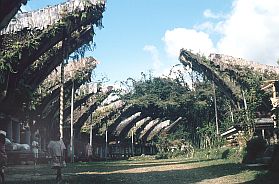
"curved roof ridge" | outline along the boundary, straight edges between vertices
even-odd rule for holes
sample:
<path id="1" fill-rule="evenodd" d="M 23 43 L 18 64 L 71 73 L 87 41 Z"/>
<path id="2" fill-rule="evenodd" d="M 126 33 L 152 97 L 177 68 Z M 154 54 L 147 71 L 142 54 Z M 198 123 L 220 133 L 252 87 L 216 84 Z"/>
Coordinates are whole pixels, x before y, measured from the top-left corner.
<path id="1" fill-rule="evenodd" d="M 99 6 L 105 5 L 106 0 L 95 0 L 85 1 L 87 2 L 80 0 L 71 0 L 57 5 L 51 6 L 37 10 L 28 12 L 18 13 L 15 17 L 15 18 L 11 20 L 7 27 L 0 31 L 0 35 L 4 34 L 8 34 L 14 32 L 20 31 L 26 28 L 31 29 L 41 29 L 41 30 L 46 28 L 50 25 L 52 25 L 60 20 L 66 15 L 67 15 L 76 11 L 83 11 L 87 8 L 85 7 L 95 6 Z"/>

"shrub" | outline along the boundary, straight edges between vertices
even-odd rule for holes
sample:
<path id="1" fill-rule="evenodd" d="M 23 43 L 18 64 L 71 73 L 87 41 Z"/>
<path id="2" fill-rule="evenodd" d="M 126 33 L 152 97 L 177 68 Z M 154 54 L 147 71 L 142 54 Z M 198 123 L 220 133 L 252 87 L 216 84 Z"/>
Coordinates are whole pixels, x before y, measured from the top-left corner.
<path id="1" fill-rule="evenodd" d="M 254 163 L 256 162 L 256 158 L 262 154 L 263 154 L 267 146 L 267 144 L 265 140 L 261 137 L 256 137 L 254 138 L 253 138 L 247 142 L 246 150 L 246 154 L 245 154 L 243 159 L 243 163 Z"/>
<path id="2" fill-rule="evenodd" d="M 222 148 L 208 149 L 200 150 L 196 152 L 194 158 L 201 159 L 199 160 L 214 159 L 229 159 L 234 160 L 238 162 L 242 160 L 239 159 L 242 158 L 242 154 L 241 151 L 237 148 L 224 147 Z"/>
<path id="3" fill-rule="evenodd" d="M 155 155 L 155 159 L 168 159 L 169 157 L 168 153 L 164 152 L 159 152 Z"/>

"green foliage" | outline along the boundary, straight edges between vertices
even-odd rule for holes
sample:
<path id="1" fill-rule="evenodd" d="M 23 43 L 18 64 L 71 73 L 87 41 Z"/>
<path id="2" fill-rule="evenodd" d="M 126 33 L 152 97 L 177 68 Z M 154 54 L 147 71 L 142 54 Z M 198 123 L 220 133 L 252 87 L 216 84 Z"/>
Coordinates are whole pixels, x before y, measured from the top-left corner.
<path id="1" fill-rule="evenodd" d="M 8 77 L 8 72 L 15 72 L 26 62 L 20 62 L 23 55 L 28 57 L 29 56 L 28 60 L 35 60 L 32 57 L 45 42 L 53 39 L 60 34 L 72 36 L 71 34 L 76 31 L 76 33 L 83 29 L 78 28 L 72 29 L 77 25 L 95 25 L 101 27 L 101 22 L 102 14 L 104 10 L 104 5 L 93 6 L 89 1 L 85 0 L 86 4 L 84 11 L 76 11 L 69 14 L 62 12 L 62 19 L 55 24 L 50 26 L 42 31 L 40 30 L 27 30 L 25 29 L 16 34 L 4 35 L 1 40 L 0 49 L 0 84 L 7 83 Z M 83 56 L 85 51 L 88 50 L 88 46 L 85 46 L 77 51 L 76 56 L 79 54 Z M 3 91 L 3 85 L 0 85 L 0 91 Z M 34 65 L 29 67 L 34 67 Z"/>
<path id="2" fill-rule="evenodd" d="M 167 159 L 172 157 L 167 153 L 165 152 L 159 152 L 155 155 L 155 159 Z"/>
<path id="3" fill-rule="evenodd" d="M 155 158 L 158 159 L 174 158 L 181 157 L 185 157 L 189 158 L 193 156 L 194 152 L 194 149 L 191 143 L 192 142 L 186 141 L 189 139 L 183 139 L 187 137 L 188 137 L 187 132 L 182 131 L 181 130 L 179 135 L 179 133 L 169 134 L 170 135 L 165 134 L 161 135 L 162 136 L 157 137 L 156 146 L 159 152 L 157 154 Z"/>
<path id="4" fill-rule="evenodd" d="M 227 159 L 237 163 L 239 163 L 242 161 L 243 155 L 243 151 L 237 148 L 225 147 L 221 147 L 223 148 L 204 149 L 200 149 L 196 150 L 194 155 L 193 158 L 199 160 L 208 160 Z"/>
<path id="5" fill-rule="evenodd" d="M 132 88 L 131 92 L 122 98 L 129 104 L 135 105 L 141 108 L 149 109 L 153 111 L 159 117 L 167 117 L 173 119 L 182 115 L 183 115 L 182 108 L 181 110 L 181 105 L 185 104 L 184 100 L 188 99 L 189 88 L 180 83 L 182 81 L 177 81 L 166 78 L 161 78 L 155 77 L 154 79 L 151 75 L 147 78 L 143 73 L 143 78 L 139 81 L 132 81 Z"/>
<path id="6" fill-rule="evenodd" d="M 172 140 L 184 139 L 189 140 L 195 147 L 202 148 L 221 146 L 223 141 L 216 136 L 215 112 L 214 107 L 212 82 L 207 79 L 203 74 L 199 73 L 195 75 L 196 79 L 193 85 L 195 90 L 190 90 L 183 77 L 177 77 L 176 79 L 152 77 L 152 75 L 144 75 L 140 81 L 128 80 L 131 82 L 129 86 L 129 94 L 123 97 L 128 103 L 137 106 L 141 109 L 147 109 L 148 115 L 153 115 L 160 118 L 173 120 L 178 117 L 183 117 L 179 127 L 175 129 L 168 138 Z M 223 94 L 223 88 L 216 87 L 215 90 L 217 102 L 217 112 L 219 128 L 223 133 L 226 129 L 236 124 L 241 124 L 250 127 L 255 117 L 256 112 L 268 112 L 271 108 L 268 94 L 261 90 L 262 81 L 272 77 L 275 74 L 269 73 L 261 74 L 246 67 L 230 66 L 225 70 L 221 67 L 216 65 L 210 61 L 205 59 L 206 65 L 215 73 L 226 80 L 229 79 L 228 84 L 230 89 L 238 91 L 240 98 L 245 98 L 247 103 L 247 109 L 242 108 L 236 109 L 231 108 L 231 100 Z M 157 139 L 162 146 L 168 143 L 164 142 L 161 138 Z M 243 101 L 240 101 L 240 108 L 244 106 Z"/>
<path id="7" fill-rule="evenodd" d="M 175 79 L 154 77 L 142 74 L 143 78 L 139 81 L 130 80 L 125 82 L 130 92 L 122 97 L 127 103 L 137 107 L 145 112 L 147 116 L 157 118 L 174 120 L 179 117 L 183 117 L 178 126 L 168 137 L 169 141 L 180 140 L 188 140 L 197 147 L 204 145 L 203 141 L 209 137 L 211 140 L 208 146 L 212 146 L 213 144 L 217 143 L 215 133 L 216 135 L 216 128 L 214 123 L 212 123 L 215 117 L 213 98 L 213 92 L 211 83 L 207 81 L 198 81 L 195 85 L 195 90 L 190 90 L 184 78 L 180 76 Z M 217 98 L 221 108 L 220 110 L 220 114 L 224 111 L 228 112 L 228 103 L 226 98 Z M 159 144 L 164 145 L 163 139 L 158 138 Z M 227 116 L 223 117 L 220 115 L 220 121 L 227 118 Z M 220 92 L 217 87 L 216 91 L 218 96 Z"/>
<path id="8" fill-rule="evenodd" d="M 240 162 L 242 161 L 243 156 L 245 153 L 244 151 L 238 148 L 224 147 L 220 148 L 204 149 L 195 149 L 195 150 L 192 148 L 187 151 L 182 151 L 178 149 L 173 150 L 163 151 L 162 150 L 157 153 L 155 157 L 157 159 L 162 159 L 177 158 L 181 157 L 188 158 L 193 158 L 198 160 L 202 160 L 221 159 L 228 159 L 239 163 Z"/>

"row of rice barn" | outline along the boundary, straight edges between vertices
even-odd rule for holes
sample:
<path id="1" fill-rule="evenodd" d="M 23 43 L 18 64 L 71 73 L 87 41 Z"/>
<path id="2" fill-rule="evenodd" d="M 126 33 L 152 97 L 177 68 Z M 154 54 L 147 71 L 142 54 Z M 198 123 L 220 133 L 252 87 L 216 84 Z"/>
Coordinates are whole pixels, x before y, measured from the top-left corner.
<path id="1" fill-rule="evenodd" d="M 104 87 L 91 80 L 93 71 L 99 62 L 91 57 L 84 58 L 80 57 L 93 41 L 94 31 L 96 27 L 102 28 L 102 20 L 106 2 L 102 0 L 93 0 L 87 1 L 73 0 L 57 5 L 30 12 L 18 13 L 20 7 L 29 1 L 16 0 L 11 3 L 5 0 L 0 0 L 1 7 L 0 15 L 0 61 L 1 68 L 0 83 L 0 128 L 7 133 L 7 138 L 14 143 L 30 145 L 33 140 L 38 139 L 40 147 L 40 154 L 43 158 L 52 132 L 60 126 L 65 144 L 69 147 L 71 138 L 71 120 L 73 121 L 74 151 L 77 158 L 85 155 L 85 146 L 88 142 L 92 145 L 95 158 L 124 157 L 131 155 L 153 154 L 157 151 L 151 141 L 157 134 L 171 131 L 173 126 L 179 121 L 161 120 L 144 112 L 140 112 L 124 103 L 113 95 L 111 87 Z M 92 115 L 96 110 L 104 114 L 98 122 L 92 120 Z M 16 150 L 8 150 L 8 154 L 15 152 L 26 155 L 26 151 Z M 71 103 L 72 95 L 75 99 Z M 5 6 L 5 11 L 1 9 Z M 74 59 L 69 60 L 69 56 Z M 85 128 L 87 132 L 83 133 Z"/>

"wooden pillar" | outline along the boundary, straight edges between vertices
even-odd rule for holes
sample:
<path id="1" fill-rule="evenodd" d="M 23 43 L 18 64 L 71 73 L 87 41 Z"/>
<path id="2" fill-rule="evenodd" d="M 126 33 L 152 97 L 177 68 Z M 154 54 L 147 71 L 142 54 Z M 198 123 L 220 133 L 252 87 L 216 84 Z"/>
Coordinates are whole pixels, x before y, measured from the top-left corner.
<path id="1" fill-rule="evenodd" d="M 262 129 L 262 136 L 264 140 L 265 138 L 265 131 L 266 130 Z"/>
<path id="2" fill-rule="evenodd" d="M 89 142 L 91 147 L 93 148 L 93 126 L 91 123 L 90 130 L 90 141 Z M 92 115 L 91 116 L 92 118 Z"/>
<path id="3" fill-rule="evenodd" d="M 103 158 L 103 147 L 101 145 L 100 150 L 100 158 Z"/>
<path id="4" fill-rule="evenodd" d="M 71 99 L 71 119 L 70 123 L 71 121 L 70 125 L 71 129 L 70 130 L 70 145 L 71 159 L 72 164 L 74 161 L 74 126 L 73 128 L 74 121 L 73 123 L 74 119 L 74 91 L 75 93 L 74 86 L 74 81 L 72 84 Z"/>
<path id="5" fill-rule="evenodd" d="M 142 147 L 142 154 L 145 154 L 145 145 L 142 145 L 141 149 Z"/>
<path id="6" fill-rule="evenodd" d="M 131 143 L 131 148 L 132 156 L 134 156 L 134 131 L 132 130 Z"/>
<path id="7" fill-rule="evenodd" d="M 105 141 L 105 157 L 107 160 L 108 152 L 108 132 L 106 129 L 105 136 L 106 136 Z"/>
<path id="8" fill-rule="evenodd" d="M 62 61 L 61 66 L 61 72 L 60 81 L 61 79 L 60 84 L 60 110 L 59 125 L 60 137 L 62 140 L 63 136 L 63 119 L 64 103 L 64 61 Z"/>
<path id="9" fill-rule="evenodd" d="M 7 128 L 7 138 L 11 141 L 13 141 L 13 124 L 12 120 L 9 120 Z"/>
<path id="10" fill-rule="evenodd" d="M 274 84 L 273 83 L 272 90 L 272 97 L 275 98 L 276 98 L 276 89 Z"/>
<path id="11" fill-rule="evenodd" d="M 14 124 L 13 122 L 14 128 L 14 133 L 13 131 L 14 135 L 14 142 L 16 143 L 20 143 L 20 123 L 16 122 Z"/>
<path id="12" fill-rule="evenodd" d="M 30 127 L 26 128 L 25 133 L 25 142 L 24 140 L 25 144 L 26 144 L 30 145 L 31 143 L 30 139 L 31 137 L 31 132 L 29 128 Z"/>
<path id="13" fill-rule="evenodd" d="M 219 135 L 219 131 L 218 120 L 217 105 L 216 99 L 216 95 L 214 81 L 212 84 L 214 98 L 214 102 L 215 116 L 215 120 L 216 130 L 216 134 Z"/>

